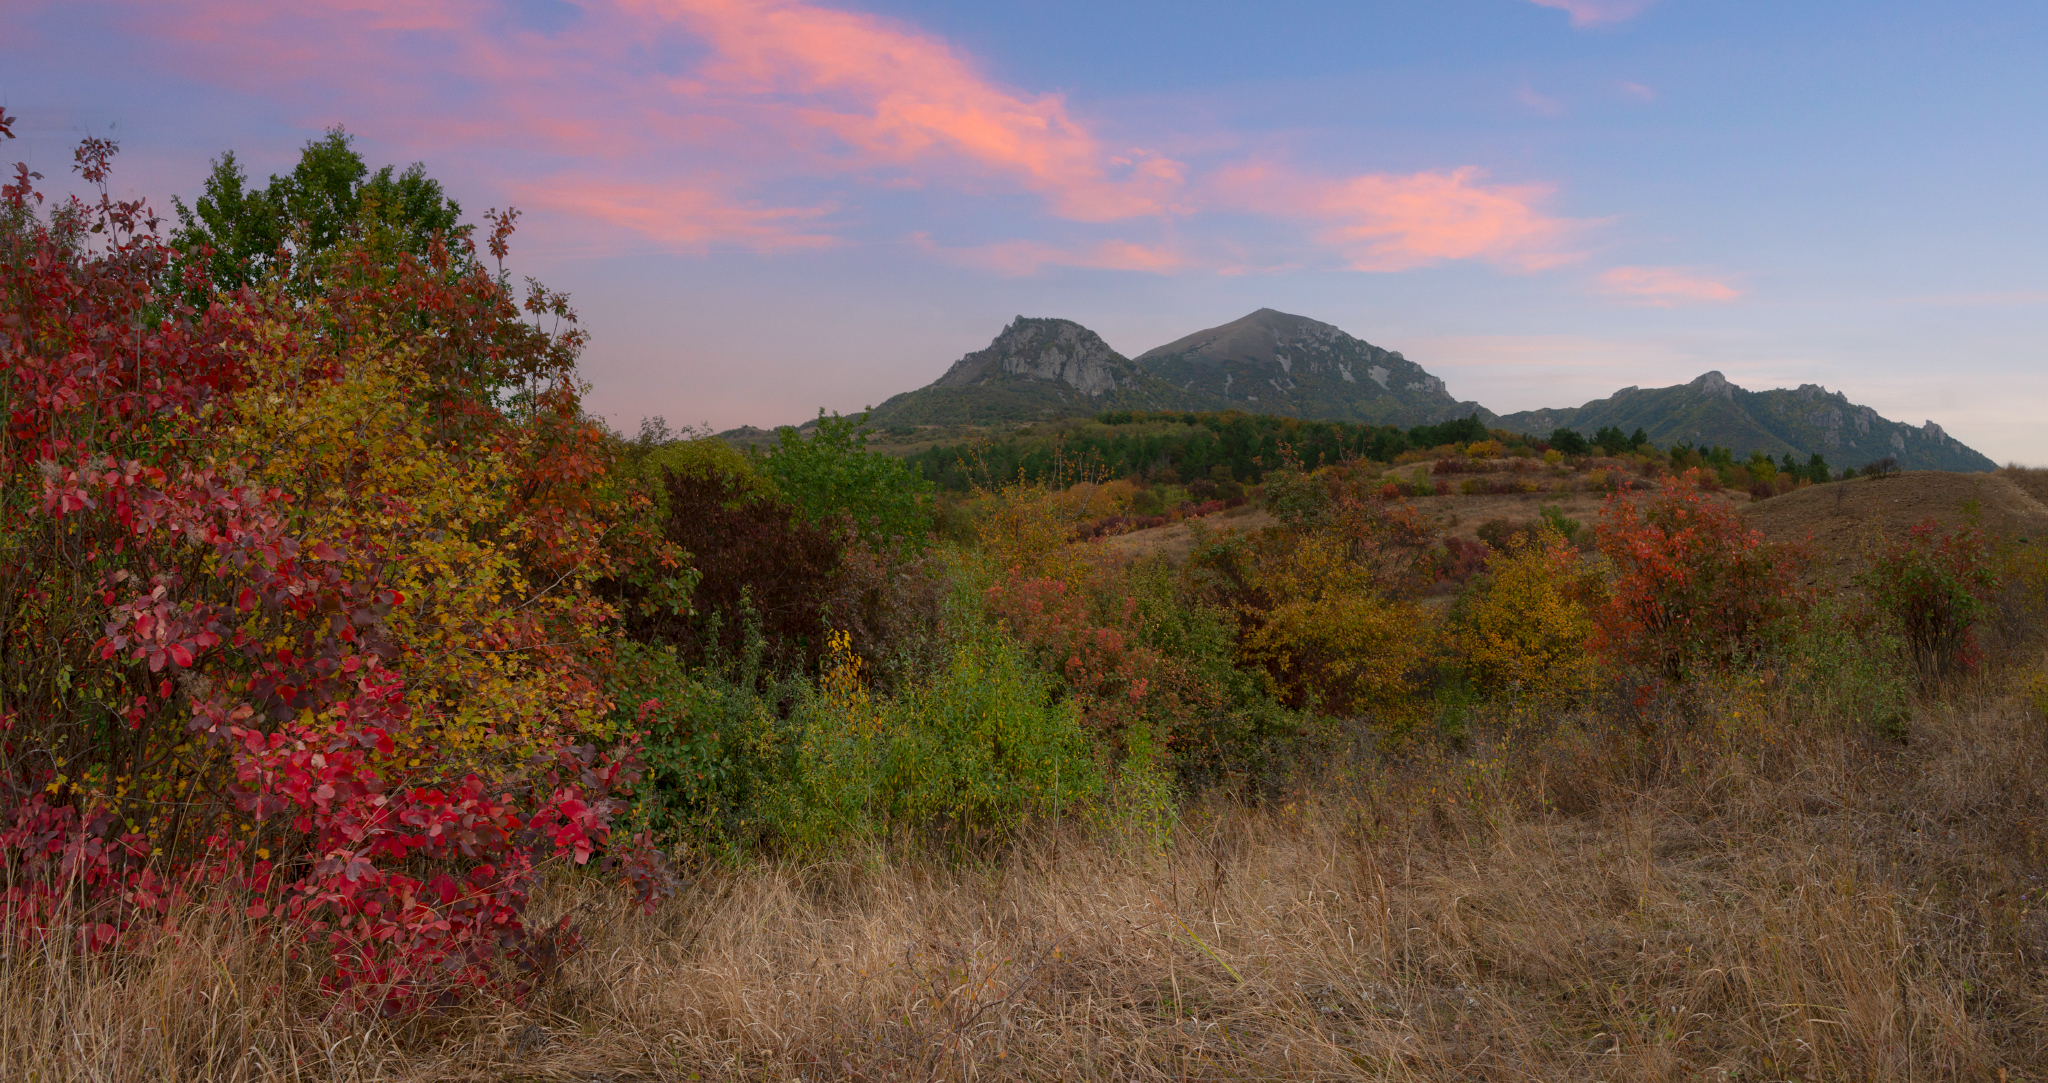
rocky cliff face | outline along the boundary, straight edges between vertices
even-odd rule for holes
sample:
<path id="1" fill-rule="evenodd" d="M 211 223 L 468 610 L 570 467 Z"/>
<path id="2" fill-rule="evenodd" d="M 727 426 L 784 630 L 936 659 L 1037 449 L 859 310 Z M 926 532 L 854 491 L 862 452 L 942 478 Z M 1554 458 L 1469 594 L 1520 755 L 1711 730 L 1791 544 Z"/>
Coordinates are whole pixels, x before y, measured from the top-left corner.
<path id="1" fill-rule="evenodd" d="M 1842 392 L 1830 392 L 1816 383 L 1752 393 L 1729 382 L 1720 372 L 1711 371 L 1686 384 L 1647 390 L 1631 387 L 1579 407 L 1521 412 L 1499 418 L 1500 427 L 1540 435 L 1565 427 L 1589 435 L 1609 425 L 1629 433 L 1641 427 L 1659 447 L 1679 443 L 1727 446 L 1741 455 L 1759 449 L 1776 456 L 1790 452 L 1801 458 L 1817 452 L 1837 467 L 1858 465 L 1888 456 L 1896 457 L 1902 468 L 1977 471 L 1995 469 L 1996 463 L 1950 436 L 1931 420 L 1918 428 L 1883 418 L 1872 408 L 1851 403 Z"/>
<path id="2" fill-rule="evenodd" d="M 1454 400 L 1442 380 L 1396 352 L 1384 350 L 1323 322 L 1262 308 L 1238 320 L 1190 335 L 1141 354 L 1135 361 L 1144 370 L 1186 392 L 1215 396 L 1249 412 L 1408 426 L 1479 414 L 1485 420 L 1493 416 L 1477 403 Z"/>
<path id="3" fill-rule="evenodd" d="M 1060 384 L 1091 398 L 1117 389 L 1135 386 L 1144 374 L 1090 330 L 1072 321 L 1057 319 L 1035 319 L 1018 316 L 986 349 L 965 355 L 934 383 L 934 387 L 959 388 L 979 385 L 1014 377 Z"/>

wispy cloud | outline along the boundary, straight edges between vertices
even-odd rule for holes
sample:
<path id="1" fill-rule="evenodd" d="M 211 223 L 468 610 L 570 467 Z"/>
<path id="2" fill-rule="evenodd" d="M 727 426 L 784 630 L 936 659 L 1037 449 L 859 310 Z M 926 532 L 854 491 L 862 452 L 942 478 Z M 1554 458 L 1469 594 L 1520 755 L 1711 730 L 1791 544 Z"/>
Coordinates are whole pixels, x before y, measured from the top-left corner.
<path id="1" fill-rule="evenodd" d="M 862 197 L 910 188 L 1023 201 L 1062 223 L 1061 239 L 1025 238 L 953 250 L 929 247 L 935 256 L 1009 275 L 1068 265 L 1151 272 L 1312 264 L 1299 239 L 1357 271 L 1396 271 L 1448 261 L 1477 260 L 1522 273 L 1577 260 L 1573 238 L 1589 224 L 1546 214 L 1549 185 L 1495 183 L 1470 164 L 1410 173 L 1307 174 L 1267 159 L 1246 160 L 1212 148 L 1191 163 L 1122 137 L 1059 95 L 1003 85 L 955 44 L 906 22 L 799 0 L 585 0 L 574 17 L 538 30 L 509 15 L 501 0 L 314 0 L 289 6 L 258 0 L 120 0 L 180 74 L 289 101 L 310 127 L 342 120 L 361 133 L 402 147 L 469 150 L 503 166 L 496 181 L 519 200 L 681 250 L 806 251 L 923 223 L 875 223 Z M 1275 224 L 1306 223 L 1307 232 L 1251 252 L 1223 243 L 1221 218 L 1249 214 Z M 1176 244 L 1164 249 L 1124 239 L 1137 221 L 1171 228 Z M 1066 239 L 1091 223 L 1102 230 L 1093 242 Z M 1529 89 L 1532 108 L 1562 108 Z M 1211 132 L 1211 148 L 1234 142 Z"/>
<path id="2" fill-rule="evenodd" d="M 1530 0 L 1541 6 L 1564 10 L 1570 15 L 1572 24 L 1581 28 L 1622 21 L 1635 17 L 1654 4 L 1656 0 Z"/>
<path id="3" fill-rule="evenodd" d="M 862 164 L 967 166 L 986 170 L 1046 197 L 1055 213 L 1078 220 L 1103 221 L 1168 212 L 1184 177 L 1182 164 L 1139 148 L 1107 148 L 1054 94 L 1031 96 L 996 85 L 977 72 L 971 62 L 941 39 L 875 17 L 800 3 L 758 3 L 745 0 L 628 0 L 630 10 L 677 19 L 711 46 L 714 57 L 695 74 L 674 84 L 682 94 L 740 98 L 778 125 L 834 137 Z"/>
<path id="4" fill-rule="evenodd" d="M 1246 165 L 1226 170 L 1218 180 L 1217 190 L 1246 209 L 1260 213 L 1309 219 L 1317 225 L 1317 238 L 1340 253 L 1354 270 L 1397 271 L 1453 260 L 1479 259 L 1519 272 L 1543 270 L 1577 260 L 1583 255 L 1570 247 L 1570 238 L 1584 223 L 1547 216 L 1537 206 L 1552 194 L 1547 186 L 1488 185 L 1477 168 L 1406 175 L 1374 174 L 1335 180 L 1304 177 L 1270 165 Z"/>
<path id="5" fill-rule="evenodd" d="M 1645 103 L 1654 102 L 1657 98 L 1657 94 L 1652 88 L 1636 82 L 1625 81 L 1619 84 L 1619 88 L 1624 95 Z"/>
<path id="6" fill-rule="evenodd" d="M 699 252 L 715 247 L 734 247 L 760 252 L 824 248 L 839 242 L 832 234 L 816 231 L 810 224 L 830 211 L 829 207 L 788 208 L 762 207 L 736 202 L 716 191 L 664 185 L 612 183 L 585 177 L 513 185 L 512 194 L 539 207 L 567 213 L 631 230 L 672 248 Z"/>
<path id="7" fill-rule="evenodd" d="M 1687 268 L 1647 266 L 1613 267 L 1598 276 L 1604 292 L 1629 299 L 1635 303 L 1664 307 L 1687 303 L 1732 301 L 1742 296 L 1742 291 L 1721 278 L 1713 277 Z"/>
<path id="8" fill-rule="evenodd" d="M 1564 103 L 1554 98 L 1547 96 L 1524 84 L 1516 89 L 1513 96 L 1518 102 L 1539 114 L 1550 117 L 1562 116 L 1567 111 Z"/>
<path id="9" fill-rule="evenodd" d="M 1015 277 L 1034 274 L 1048 266 L 1092 268 L 1159 273 L 1167 273 L 1185 268 L 1189 262 L 1180 254 L 1168 248 L 1151 247 L 1117 239 L 1079 247 L 1066 247 L 1030 240 L 1018 240 L 977 246 L 950 248 L 937 245 L 926 234 L 918 233 L 910 238 L 918 247 L 952 263 Z"/>

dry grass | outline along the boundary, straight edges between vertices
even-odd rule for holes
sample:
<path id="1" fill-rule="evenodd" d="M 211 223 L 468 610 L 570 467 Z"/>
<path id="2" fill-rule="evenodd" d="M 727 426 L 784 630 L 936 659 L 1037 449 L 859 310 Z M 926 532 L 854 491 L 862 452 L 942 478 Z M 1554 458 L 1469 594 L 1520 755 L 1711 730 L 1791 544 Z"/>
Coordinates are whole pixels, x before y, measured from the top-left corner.
<path id="1" fill-rule="evenodd" d="M 239 923 L 195 916 L 181 945 L 107 964 L 66 959 L 52 946 L 0 961 L 0 1073 L 14 1080 L 1130 1079 L 1821 1080 L 2048 1078 L 2048 925 L 2041 908 L 2048 825 L 2048 728 L 2035 706 L 1979 686 L 1921 706 L 1908 745 L 1885 744 L 1832 721 L 1791 718 L 1760 689 L 1736 690 L 1656 727 L 1563 724 L 1471 746 L 1359 757 L 1289 803 L 1191 806 L 1163 851 L 1108 833 L 1051 828 L 978 863 L 854 854 L 841 863 L 701 870 L 684 896 L 643 917 L 591 883 L 554 886 L 542 908 L 579 910 L 591 944 L 529 1005 L 472 1005 L 440 1018 L 391 1021 L 332 1011 Z"/>

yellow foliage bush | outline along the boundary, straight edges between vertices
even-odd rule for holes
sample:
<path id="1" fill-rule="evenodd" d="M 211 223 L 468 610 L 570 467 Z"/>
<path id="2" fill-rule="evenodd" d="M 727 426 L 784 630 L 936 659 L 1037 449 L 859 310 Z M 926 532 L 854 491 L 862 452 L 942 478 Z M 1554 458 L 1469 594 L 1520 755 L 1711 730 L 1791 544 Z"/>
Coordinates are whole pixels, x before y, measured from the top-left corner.
<path id="1" fill-rule="evenodd" d="M 1472 443 L 1465 451 L 1468 456 L 1475 459 L 1493 459 L 1502 457 L 1507 453 L 1504 445 L 1498 441 L 1489 439 Z"/>
<path id="2" fill-rule="evenodd" d="M 1276 698 L 1289 705 L 1343 716 L 1370 710 L 1395 723 L 1411 722 L 1417 699 L 1408 675 L 1428 656 L 1428 624 L 1413 604 L 1387 599 L 1370 590 L 1351 589 L 1281 603 L 1245 636 L 1241 649 L 1246 660 L 1264 668 Z"/>
<path id="3" fill-rule="evenodd" d="M 380 581 L 401 594 L 384 623 L 404 658 L 409 705 L 432 724 L 437 742 L 477 761 L 511 759 L 561 736 L 603 730 L 604 701 L 585 666 L 550 664 L 566 654 L 589 659 L 605 652 L 589 614 L 570 610 L 595 605 L 572 574 L 552 589 L 536 589 L 517 556 L 534 541 L 535 524 L 515 511 L 515 474 L 500 452 L 440 441 L 416 388 L 423 377 L 415 355 L 405 347 L 378 342 L 349 345 L 340 379 L 301 382 L 289 328 L 256 334 L 257 350 L 276 353 L 254 367 L 265 379 L 236 399 L 221 459 L 251 463 L 250 481 L 292 494 L 292 530 L 308 542 L 330 545 L 362 581 Z"/>
<path id="4" fill-rule="evenodd" d="M 1477 683 L 1490 692 L 1507 693 L 1545 703 L 1569 702 L 1582 697 L 1592 686 L 1595 662 L 1584 646 L 1595 628 L 1581 591 L 1586 575 L 1572 546 L 1559 534 L 1546 530 L 1535 535 L 1517 534 L 1509 543 L 1507 551 L 1494 558 L 1489 578 L 1466 601 L 1449 637 Z"/>

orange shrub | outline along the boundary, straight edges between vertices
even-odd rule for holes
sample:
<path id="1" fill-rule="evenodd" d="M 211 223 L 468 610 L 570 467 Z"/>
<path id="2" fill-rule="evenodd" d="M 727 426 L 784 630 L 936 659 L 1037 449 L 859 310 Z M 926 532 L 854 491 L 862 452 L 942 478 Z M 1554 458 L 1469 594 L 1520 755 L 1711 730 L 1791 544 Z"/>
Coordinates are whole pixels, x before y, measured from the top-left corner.
<path id="1" fill-rule="evenodd" d="M 1792 610 L 1802 599 L 1796 580 L 1799 553 L 1789 547 L 1765 543 L 1761 534 L 1746 527 L 1732 507 L 1701 492 L 1696 470 L 1664 479 L 1655 495 L 1632 501 L 1620 493 L 1608 496 L 1595 529 L 1596 544 L 1613 568 L 1612 596 L 1600 612 L 1593 649 L 1620 664 L 1647 670 L 1667 679 L 1680 679 L 1699 670 L 1729 668 L 1754 658 L 1772 621 Z"/>

